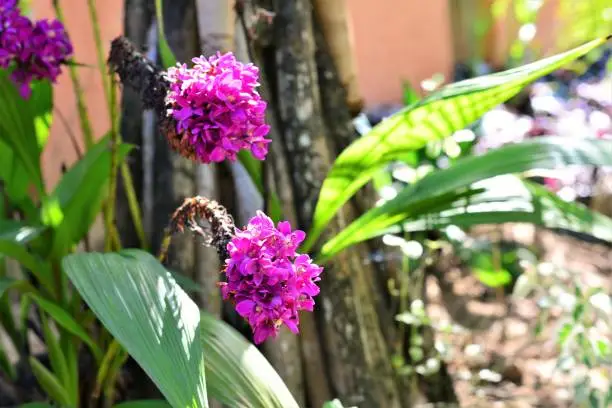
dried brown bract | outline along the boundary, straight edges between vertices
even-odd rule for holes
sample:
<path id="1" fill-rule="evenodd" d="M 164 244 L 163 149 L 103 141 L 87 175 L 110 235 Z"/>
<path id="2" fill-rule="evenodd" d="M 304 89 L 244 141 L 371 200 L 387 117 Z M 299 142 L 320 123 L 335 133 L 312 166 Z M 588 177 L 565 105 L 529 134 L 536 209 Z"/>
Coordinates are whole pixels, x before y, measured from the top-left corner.
<path id="1" fill-rule="evenodd" d="M 235 227 L 234 222 L 231 216 L 224 207 L 217 202 L 200 196 L 185 199 L 182 205 L 178 207 L 172 216 L 169 226 L 168 226 L 159 259 L 163 261 L 165 259 L 170 242 L 171 236 L 175 233 L 182 232 L 187 228 L 204 238 L 204 244 L 216 248 L 222 263 L 228 258 L 227 245 L 233 236 Z M 205 228 L 198 221 L 203 219 L 207 221 L 209 227 Z"/>

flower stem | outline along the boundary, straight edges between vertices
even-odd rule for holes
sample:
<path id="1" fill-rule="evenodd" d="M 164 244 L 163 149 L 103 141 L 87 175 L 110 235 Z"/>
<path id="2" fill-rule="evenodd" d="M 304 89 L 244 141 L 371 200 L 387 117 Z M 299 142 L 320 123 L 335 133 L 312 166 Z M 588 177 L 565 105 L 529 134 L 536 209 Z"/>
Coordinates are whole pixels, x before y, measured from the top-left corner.
<path id="1" fill-rule="evenodd" d="M 118 145 L 122 143 L 122 138 L 120 132 L 120 117 L 117 100 L 116 87 L 112 75 L 108 72 L 104 54 L 104 50 L 99 22 L 97 15 L 96 4 L 95 0 L 88 0 L 88 6 L 96 49 L 97 60 L 109 113 L 111 125 L 111 135 L 113 154 L 111 172 L 111 177 L 108 204 L 105 214 L 105 222 L 107 233 L 105 247 L 109 251 L 114 245 L 118 250 L 121 246 L 118 238 L 118 234 L 114 225 L 114 209 L 116 196 L 117 168 L 120 167 L 121 175 L 124 181 L 123 185 L 132 218 L 142 249 L 147 249 L 148 245 L 144 230 L 141 212 L 138 202 L 130 170 L 124 161 L 119 163 L 116 156 Z"/>
<path id="2" fill-rule="evenodd" d="M 110 107 L 113 98 L 111 94 L 111 86 L 110 75 L 108 75 L 104 56 L 104 48 L 102 44 L 101 33 L 95 2 L 95 0 L 88 0 L 88 8 L 92 24 L 92 28 L 96 50 L 97 60 L 102 79 L 104 92 L 107 103 Z M 111 119 L 112 120 L 115 112 L 110 111 Z"/>
<path id="3" fill-rule="evenodd" d="M 121 144 L 118 126 L 118 122 L 115 118 L 115 114 L 111 112 L 111 167 L 109 190 L 108 199 L 105 214 L 105 224 L 107 232 L 105 243 L 105 251 L 111 251 L 113 248 L 111 234 L 114 224 L 115 205 L 116 195 L 116 188 L 119 162 L 118 157 L 118 146 L 120 142 Z M 113 101 L 116 97 L 116 87 L 113 80 L 111 83 L 109 97 L 109 101 Z M 108 106 L 113 110 L 116 108 L 112 102 Z"/>
<path id="4" fill-rule="evenodd" d="M 94 141 L 92 126 L 91 125 L 85 103 L 84 93 L 79 79 L 75 64 L 68 64 L 69 74 L 73 85 L 77 106 L 82 134 L 86 150 L 87 150 L 93 145 Z M 57 18 L 62 24 L 66 25 L 64 15 L 61 6 L 59 5 L 59 1 L 54 1 L 53 4 Z"/>

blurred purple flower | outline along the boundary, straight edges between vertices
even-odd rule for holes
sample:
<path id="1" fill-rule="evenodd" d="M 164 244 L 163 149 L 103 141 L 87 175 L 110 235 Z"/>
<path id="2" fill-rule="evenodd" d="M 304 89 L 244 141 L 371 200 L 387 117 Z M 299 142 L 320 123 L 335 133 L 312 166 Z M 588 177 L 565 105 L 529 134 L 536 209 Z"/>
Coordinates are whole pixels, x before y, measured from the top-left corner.
<path id="1" fill-rule="evenodd" d="M 16 83 L 23 98 L 28 98 L 31 93 L 30 85 L 32 81 L 46 79 L 55 82 L 61 71 L 61 65 L 72 55 L 73 49 L 62 23 L 56 20 L 39 20 L 34 23 L 26 17 L 21 15 L 15 0 L 0 0 L 0 68 L 8 68 L 14 64 L 14 68 L 10 78 Z"/>
<path id="2" fill-rule="evenodd" d="M 312 262 L 308 255 L 295 253 L 298 247 L 305 237 L 305 232 L 298 230 L 292 231 L 289 222 L 280 222 L 276 228 L 270 218 L 258 211 L 245 228 L 237 231 L 234 237 L 227 246 L 230 257 L 226 261 L 226 282 L 220 283 L 224 300 L 231 299 L 235 302 L 237 312 L 248 321 L 253 330 L 255 344 L 261 343 L 267 338 L 276 336 L 281 325 L 285 324 L 292 332 L 298 333 L 299 315 L 300 310 L 312 311 L 314 306 L 313 297 L 319 293 L 319 288 L 315 282 L 319 281 L 323 269 Z"/>
<path id="3" fill-rule="evenodd" d="M 177 122 L 177 132 L 185 135 L 199 161 L 205 163 L 220 162 L 226 159 L 235 160 L 240 149 L 249 149 L 257 159 L 263 160 L 267 153 L 269 140 L 265 138 L 271 128 L 265 124 L 265 115 L 266 103 L 257 92 L 259 70 L 252 64 L 244 64 L 236 60 L 232 53 L 218 54 L 207 59 L 203 57 L 193 58 L 194 68 L 188 68 L 184 63 L 168 69 L 167 76 L 171 86 L 165 102 L 169 105 L 168 112 Z"/>

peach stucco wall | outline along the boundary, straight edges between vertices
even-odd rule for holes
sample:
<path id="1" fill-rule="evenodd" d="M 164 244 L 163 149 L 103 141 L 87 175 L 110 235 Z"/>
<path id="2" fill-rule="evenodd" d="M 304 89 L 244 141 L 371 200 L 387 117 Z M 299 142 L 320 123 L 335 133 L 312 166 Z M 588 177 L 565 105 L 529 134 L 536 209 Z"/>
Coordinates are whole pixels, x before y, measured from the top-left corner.
<path id="1" fill-rule="evenodd" d="M 453 58 L 452 41 L 450 41 L 451 30 L 448 0 L 386 0 L 382 1 L 362 0 L 348 0 L 350 7 L 360 87 L 367 105 L 389 102 L 399 102 L 401 98 L 401 82 L 406 79 L 414 86 L 418 86 L 421 81 L 437 73 L 450 74 Z"/>
<path id="2" fill-rule="evenodd" d="M 414 86 L 418 86 L 421 81 L 439 72 L 449 78 L 454 60 L 450 8 L 449 0 L 346 0 L 349 4 L 359 83 L 366 106 L 382 103 L 401 102 L 401 80 L 408 80 Z M 88 109 L 96 138 L 110 129 L 100 75 L 98 71 L 90 20 L 86 0 L 60 0 L 66 17 L 68 29 L 74 42 L 76 61 L 93 66 L 77 68 L 85 92 Z M 60 77 L 59 83 L 55 88 L 55 105 L 57 113 L 65 117 L 62 122 L 56 114 L 51 136 L 44 154 L 45 177 L 49 186 L 54 185 L 59 176 L 62 163 L 70 166 L 77 157 L 68 137 L 70 131 L 81 141 L 77 110 L 70 78 L 67 72 Z M 108 47 L 111 39 L 122 32 L 123 18 L 123 0 L 96 0 L 104 44 Z M 509 45 L 516 35 L 517 26 L 510 21 L 497 24 L 491 31 L 487 46 L 489 59 L 496 60 L 505 56 Z M 53 17 L 50 0 L 32 1 L 34 17 Z M 546 11 L 542 17 L 546 24 L 555 27 L 554 5 L 558 0 L 546 0 Z M 547 44 L 554 40 L 554 31 L 544 29 L 539 32 L 545 49 Z M 488 0 L 480 0 L 486 6 Z"/>
<path id="3" fill-rule="evenodd" d="M 95 137 L 101 137 L 110 127 L 103 90 L 101 77 L 99 73 L 91 24 L 86 0 L 60 0 L 75 52 L 77 62 L 92 66 L 77 68 L 86 99 L 86 103 Z M 44 175 L 49 187 L 53 186 L 59 178 L 62 164 L 71 165 L 77 156 L 69 137 L 69 131 L 74 134 L 80 143 L 82 139 L 73 87 L 66 68 L 54 89 L 54 121 L 50 137 L 43 155 Z M 98 0 L 98 14 L 104 45 L 109 47 L 112 38 L 122 33 L 123 21 L 123 0 Z M 51 0 L 45 1 L 38 0 L 30 2 L 33 6 L 32 15 L 36 18 L 49 18 L 54 17 Z M 60 120 L 60 114 L 65 120 Z"/>

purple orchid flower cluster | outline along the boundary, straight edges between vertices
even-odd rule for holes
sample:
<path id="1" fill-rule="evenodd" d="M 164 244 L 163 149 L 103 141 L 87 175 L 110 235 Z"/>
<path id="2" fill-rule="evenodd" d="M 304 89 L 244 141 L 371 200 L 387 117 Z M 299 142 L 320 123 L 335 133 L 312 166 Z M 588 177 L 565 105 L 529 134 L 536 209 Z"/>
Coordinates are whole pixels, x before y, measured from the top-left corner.
<path id="1" fill-rule="evenodd" d="M 204 163 L 221 162 L 227 159 L 236 160 L 238 151 L 248 148 L 256 159 L 263 160 L 267 153 L 269 140 L 265 138 L 271 127 L 265 123 L 266 103 L 257 92 L 259 69 L 252 64 L 244 64 L 236 60 L 232 53 L 218 54 L 209 58 L 201 57 L 193 58 L 194 67 L 188 68 L 184 63 L 168 69 L 166 76 L 171 85 L 165 101 L 169 107 L 167 111 L 176 122 L 176 130 L 187 137 L 197 159 Z"/>
<path id="2" fill-rule="evenodd" d="M 314 306 L 313 296 L 319 294 L 319 288 L 315 282 L 319 281 L 323 269 L 312 262 L 308 255 L 296 253 L 298 246 L 305 238 L 305 232 L 298 230 L 292 231 L 289 222 L 279 222 L 277 228 L 271 219 L 259 211 L 244 229 L 238 230 L 227 246 L 229 257 L 226 261 L 226 282 L 221 283 L 223 298 L 234 300 L 237 312 L 248 321 L 254 331 L 254 343 L 259 344 L 269 337 L 276 337 L 281 325 L 285 324 L 292 332 L 298 333 L 299 315 L 300 310 L 312 311 Z"/>
<path id="3" fill-rule="evenodd" d="M 14 67 L 10 77 L 19 88 L 20 95 L 27 100 L 31 94 L 31 81 L 47 79 L 55 83 L 61 72 L 61 65 L 66 62 L 73 52 L 73 48 L 62 23 L 57 20 L 39 20 L 34 22 L 22 14 L 17 5 L 17 0 L 0 0 L 0 68 Z"/>

